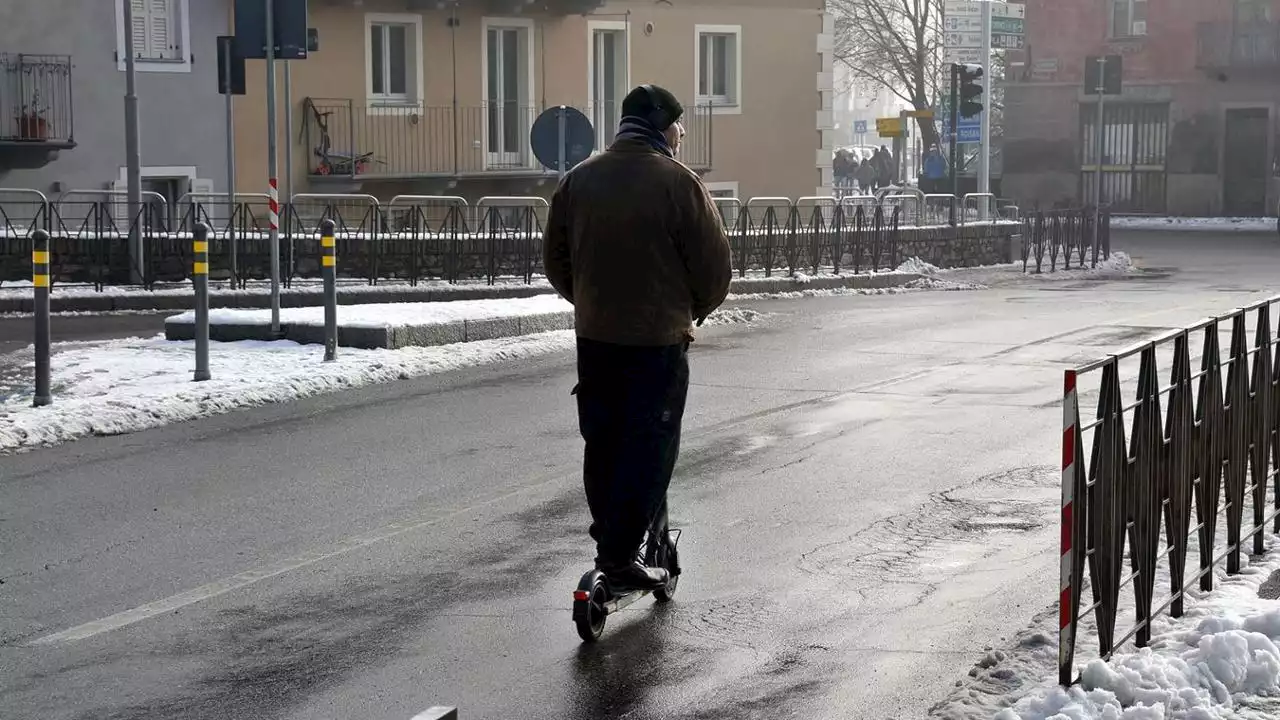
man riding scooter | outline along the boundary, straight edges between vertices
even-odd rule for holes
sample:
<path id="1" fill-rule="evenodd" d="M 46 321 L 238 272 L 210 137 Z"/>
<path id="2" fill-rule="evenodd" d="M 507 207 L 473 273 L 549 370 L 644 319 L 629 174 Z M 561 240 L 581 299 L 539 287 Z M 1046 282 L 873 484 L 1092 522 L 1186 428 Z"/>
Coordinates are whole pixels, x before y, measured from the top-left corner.
<path id="1" fill-rule="evenodd" d="M 674 158 L 685 131 L 680 121 L 684 109 L 669 90 L 646 84 L 628 94 L 622 104 L 622 119 L 613 145 L 566 174 L 552 198 L 544 240 L 545 272 L 557 292 L 575 306 L 578 377 L 576 394 L 580 429 L 585 442 L 584 484 L 592 521 L 590 534 L 597 544 L 597 565 L 615 591 L 654 589 L 668 582 L 668 570 L 646 566 L 638 554 L 652 520 L 663 510 L 679 449 L 680 432 L 689 382 L 688 349 L 695 320 L 699 323 L 726 299 L 731 277 L 730 250 L 719 213 L 698 176 Z"/>

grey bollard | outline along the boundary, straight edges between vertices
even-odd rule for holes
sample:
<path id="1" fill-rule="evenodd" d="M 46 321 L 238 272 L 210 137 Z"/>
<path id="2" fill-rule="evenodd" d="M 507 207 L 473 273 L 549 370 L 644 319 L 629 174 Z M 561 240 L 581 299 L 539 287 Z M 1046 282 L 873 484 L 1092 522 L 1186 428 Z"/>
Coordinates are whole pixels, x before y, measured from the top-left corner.
<path id="1" fill-rule="evenodd" d="M 196 365 L 193 379 L 197 382 L 206 381 L 212 377 L 209 368 L 209 305 L 208 284 L 209 226 L 198 222 L 193 231 L 193 267 L 192 276 L 195 300 L 195 325 Z"/>
<path id="2" fill-rule="evenodd" d="M 325 342 L 324 361 L 328 362 L 336 360 L 337 335 L 336 253 L 335 224 L 332 219 L 325 219 L 320 223 L 321 241 L 321 260 L 324 289 L 324 322 Z"/>
<path id="3" fill-rule="evenodd" d="M 52 401 L 51 393 L 50 366 L 51 345 L 50 324 L 50 237 L 47 231 L 39 229 L 32 233 L 33 246 L 32 259 L 32 276 L 34 291 L 35 340 L 35 389 L 33 407 L 49 406 Z"/>

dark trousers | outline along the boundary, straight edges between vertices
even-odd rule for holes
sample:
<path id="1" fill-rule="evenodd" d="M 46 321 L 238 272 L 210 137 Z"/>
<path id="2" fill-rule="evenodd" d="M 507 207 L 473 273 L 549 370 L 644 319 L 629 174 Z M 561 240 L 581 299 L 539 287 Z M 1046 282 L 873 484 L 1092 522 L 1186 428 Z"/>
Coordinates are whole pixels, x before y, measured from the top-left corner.
<path id="1" fill-rule="evenodd" d="M 666 495 L 679 453 L 680 432 L 689 383 L 687 344 L 661 347 L 630 347 L 579 339 L 577 344 L 579 384 L 575 391 L 578 405 L 580 431 L 585 442 L 584 485 L 593 521 L 589 532 L 597 544 L 597 564 L 627 564 L 634 560 L 653 520 L 666 510 Z"/>

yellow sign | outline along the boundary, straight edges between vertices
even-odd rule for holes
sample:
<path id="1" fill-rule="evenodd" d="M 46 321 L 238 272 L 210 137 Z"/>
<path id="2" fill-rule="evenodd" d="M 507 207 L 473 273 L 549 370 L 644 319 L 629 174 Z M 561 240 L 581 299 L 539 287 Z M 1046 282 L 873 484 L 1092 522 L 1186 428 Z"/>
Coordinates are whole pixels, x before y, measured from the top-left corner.
<path id="1" fill-rule="evenodd" d="M 880 137 L 900 137 L 905 135 L 905 127 L 902 118 L 898 117 L 890 118 L 878 118 L 876 121 L 877 132 Z"/>
<path id="2" fill-rule="evenodd" d="M 931 109 L 926 109 L 924 110 L 915 110 L 907 112 L 907 116 L 912 118 L 927 119 L 934 119 L 934 111 Z"/>

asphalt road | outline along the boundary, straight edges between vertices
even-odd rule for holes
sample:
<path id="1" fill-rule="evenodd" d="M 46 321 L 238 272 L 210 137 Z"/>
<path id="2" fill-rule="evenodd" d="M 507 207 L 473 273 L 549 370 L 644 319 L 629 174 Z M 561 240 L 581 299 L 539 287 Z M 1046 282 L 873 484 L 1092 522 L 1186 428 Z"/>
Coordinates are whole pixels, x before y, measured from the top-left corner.
<path id="1" fill-rule="evenodd" d="M 464 718 L 920 718 L 964 676 L 987 645 L 998 644 L 1052 604 L 1056 595 L 1059 404 L 1062 367 L 1145 335 L 1241 304 L 1274 286 L 1280 251 L 1273 237 L 1137 234 L 1116 239 L 1156 274 L 1144 279 L 1107 282 L 1017 282 L 978 292 L 838 297 L 756 303 L 774 315 L 757 328 L 710 328 L 695 346 L 686 440 L 671 499 L 685 571 L 675 603 L 655 607 L 646 599 L 613 620 L 599 646 L 581 646 L 570 623 L 570 593 L 593 556 L 579 480 L 571 355 L 458 372 L 217 417 L 135 435 L 95 439 L 0 460 L 0 718 L 250 718 L 407 720 L 431 705 L 457 705 Z"/>

